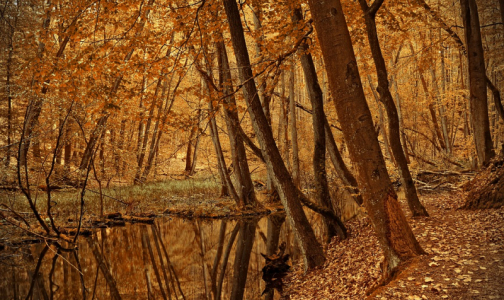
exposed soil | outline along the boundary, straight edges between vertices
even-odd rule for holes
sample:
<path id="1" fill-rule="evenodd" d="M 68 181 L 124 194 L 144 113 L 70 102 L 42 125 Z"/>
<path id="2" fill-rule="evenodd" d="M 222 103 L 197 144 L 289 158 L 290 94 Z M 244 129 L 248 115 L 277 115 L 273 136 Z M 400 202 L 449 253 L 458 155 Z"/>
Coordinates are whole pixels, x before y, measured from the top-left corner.
<path id="1" fill-rule="evenodd" d="M 347 223 L 351 233 L 350 239 L 342 241 L 333 241 L 327 250 L 327 262 L 323 267 L 304 275 L 299 267 L 288 280 L 288 291 L 293 299 L 471 299 L 504 299 L 504 208 L 481 210 L 459 210 L 464 202 L 464 197 L 461 193 L 425 195 L 421 199 L 432 217 L 425 218 L 408 219 L 417 238 L 428 254 L 410 262 L 398 276 L 387 285 L 376 290 L 371 296 L 367 297 L 366 293 L 380 277 L 380 264 L 383 259 L 377 240 L 367 217 L 362 217 Z"/>

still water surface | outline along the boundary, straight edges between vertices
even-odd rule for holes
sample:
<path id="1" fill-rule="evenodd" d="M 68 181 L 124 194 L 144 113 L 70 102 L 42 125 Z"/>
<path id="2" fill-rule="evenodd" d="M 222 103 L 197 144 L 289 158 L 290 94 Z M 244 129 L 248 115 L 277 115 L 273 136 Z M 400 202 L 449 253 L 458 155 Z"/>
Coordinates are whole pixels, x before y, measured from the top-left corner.
<path id="1" fill-rule="evenodd" d="M 293 247 L 293 235 L 285 224 L 283 216 L 273 215 L 259 219 L 249 219 L 237 221 L 223 220 L 188 220 L 176 218 L 158 218 L 154 225 L 128 224 L 124 227 L 98 229 L 92 237 L 79 237 L 77 251 L 66 251 L 44 244 L 35 244 L 16 251 L 11 260 L 0 263 L 0 299 L 195 299 L 260 299 L 265 285 L 261 278 L 261 270 L 264 265 L 264 259 L 259 253 L 272 253 L 279 243 L 287 241 L 287 252 L 297 258 L 296 251 Z"/>

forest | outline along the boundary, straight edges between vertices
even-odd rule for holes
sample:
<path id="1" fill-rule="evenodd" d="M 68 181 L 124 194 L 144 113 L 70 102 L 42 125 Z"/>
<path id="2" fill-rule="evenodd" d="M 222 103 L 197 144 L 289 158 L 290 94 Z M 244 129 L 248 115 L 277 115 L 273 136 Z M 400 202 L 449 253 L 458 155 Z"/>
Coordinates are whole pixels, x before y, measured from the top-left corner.
<path id="1" fill-rule="evenodd" d="M 504 0 L 40 0 L 0 0 L 0 299 L 210 299 L 504 299 L 504 110 L 501 93 L 504 89 Z"/>

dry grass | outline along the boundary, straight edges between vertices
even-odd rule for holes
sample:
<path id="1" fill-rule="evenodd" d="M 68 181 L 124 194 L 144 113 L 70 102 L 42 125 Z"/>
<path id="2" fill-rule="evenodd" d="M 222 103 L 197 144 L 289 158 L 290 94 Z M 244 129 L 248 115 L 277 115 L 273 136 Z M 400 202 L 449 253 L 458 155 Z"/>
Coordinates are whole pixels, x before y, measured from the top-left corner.
<path id="1" fill-rule="evenodd" d="M 167 202 L 172 198 L 182 199 L 209 198 L 218 196 L 220 184 L 211 178 L 196 178 L 198 179 L 173 180 L 153 182 L 141 185 L 120 186 L 102 189 L 104 212 L 123 211 L 127 209 L 131 209 L 143 211 L 147 209 L 152 209 L 156 207 L 165 208 Z M 60 218 L 70 218 L 76 216 L 80 210 L 81 189 L 66 189 L 60 190 L 52 191 L 51 196 L 53 203 L 53 213 Z M 25 196 L 18 192 L 8 192 L 4 191 L 0 196 L 0 203 L 5 204 L 19 212 L 31 212 Z M 85 202 L 85 213 L 89 215 L 99 215 L 100 211 L 100 193 L 97 184 L 92 184 L 86 190 L 84 198 Z M 32 190 L 32 197 L 36 203 L 37 209 L 43 213 L 47 210 L 47 193 L 39 189 Z"/>

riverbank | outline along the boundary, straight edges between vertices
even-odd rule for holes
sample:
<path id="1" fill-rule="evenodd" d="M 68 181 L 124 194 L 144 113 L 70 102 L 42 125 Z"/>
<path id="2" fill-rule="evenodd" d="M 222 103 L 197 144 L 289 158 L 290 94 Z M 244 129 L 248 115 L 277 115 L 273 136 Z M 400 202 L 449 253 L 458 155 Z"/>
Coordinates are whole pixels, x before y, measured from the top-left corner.
<path id="1" fill-rule="evenodd" d="M 256 194 L 260 204 L 255 207 L 238 208 L 234 200 L 230 196 L 219 197 L 220 186 L 213 180 L 206 178 L 191 179 L 153 182 L 141 185 L 119 186 L 100 189 L 95 186 L 88 187 L 85 192 L 85 202 L 81 234 L 90 234 L 89 230 L 96 228 L 107 228 L 117 226 L 122 226 L 126 223 L 147 223 L 158 217 L 171 216 L 186 218 L 208 218 L 215 219 L 265 215 L 283 210 L 282 204 L 270 200 L 269 196 L 264 189 L 259 189 Z M 19 191 L 13 190 L 2 194 L 0 198 L 0 224 L 5 225 L 0 227 L 0 246 L 36 242 L 44 232 L 32 213 L 25 196 Z M 80 210 L 81 189 L 65 187 L 51 192 L 52 206 L 52 214 L 56 225 L 62 233 L 73 235 L 77 232 Z M 50 225 L 50 220 L 47 214 L 47 192 L 38 186 L 32 190 L 32 198 L 36 200 L 38 210 L 42 219 Z M 103 217 L 99 216 L 103 206 Z M 114 217 L 117 213 L 121 217 Z"/>

